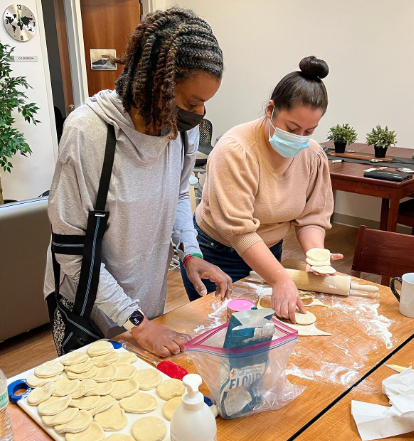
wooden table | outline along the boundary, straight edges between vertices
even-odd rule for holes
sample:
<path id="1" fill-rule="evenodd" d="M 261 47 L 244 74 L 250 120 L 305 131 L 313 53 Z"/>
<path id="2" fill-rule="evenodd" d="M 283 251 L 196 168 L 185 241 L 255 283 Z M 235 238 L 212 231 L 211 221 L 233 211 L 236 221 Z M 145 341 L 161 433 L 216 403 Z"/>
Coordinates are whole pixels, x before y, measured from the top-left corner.
<path id="1" fill-rule="evenodd" d="M 370 166 L 366 164 L 362 164 L 350 162 L 342 162 L 340 163 L 330 164 L 330 173 L 333 189 L 337 190 L 382 198 L 381 217 L 380 229 L 387 231 L 396 231 L 399 206 L 401 199 L 414 195 L 414 178 L 401 183 L 368 178 L 363 177 L 365 169 L 372 167 L 385 166 L 392 165 L 386 162 L 382 163 L 374 163 Z M 407 158 L 412 158 L 413 149 L 390 147 L 387 152 L 387 156 L 393 156 Z M 373 147 L 365 144 L 357 143 L 349 145 L 348 150 L 355 150 L 355 152 L 370 153 L 374 153 Z M 327 142 L 322 145 L 332 148 L 334 147 L 333 142 Z"/>
<path id="2" fill-rule="evenodd" d="M 414 321 L 401 315 L 398 310 L 398 304 L 388 287 L 380 286 L 380 299 L 372 299 L 323 295 L 319 297 L 332 308 L 315 307 L 313 311 L 318 319 L 318 327 L 323 330 L 330 330 L 332 337 L 299 337 L 294 350 L 288 362 L 287 371 L 296 375 L 288 375 L 289 381 L 295 385 L 307 387 L 301 395 L 277 411 L 261 413 L 253 416 L 232 420 L 217 419 L 219 441 L 295 440 L 311 421 L 320 419 L 324 411 L 370 372 L 372 368 L 403 344 L 414 335 Z M 221 303 L 210 295 L 184 306 L 156 319 L 158 323 L 192 335 L 200 334 L 200 325 L 210 329 L 225 320 L 225 308 L 218 309 Z M 42 441 L 51 439 L 16 406 L 9 406 L 18 441 Z M 259 286 L 251 283 L 237 282 L 234 287 L 234 297 L 257 298 Z M 185 353 L 172 358 L 190 372 L 197 371 L 189 355 Z M 118 337 L 131 341 L 130 335 L 126 333 Z M 333 439 L 320 435 L 315 439 L 322 440 Z M 201 390 L 205 393 L 209 391 L 204 384 Z"/>

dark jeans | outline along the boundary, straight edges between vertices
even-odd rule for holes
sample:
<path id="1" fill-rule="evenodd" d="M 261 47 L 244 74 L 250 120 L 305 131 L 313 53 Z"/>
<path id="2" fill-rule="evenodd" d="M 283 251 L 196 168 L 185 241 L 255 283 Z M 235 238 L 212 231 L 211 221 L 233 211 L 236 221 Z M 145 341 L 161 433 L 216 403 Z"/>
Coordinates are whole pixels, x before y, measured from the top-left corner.
<path id="1" fill-rule="evenodd" d="M 210 237 L 198 227 L 194 217 L 194 225 L 197 232 L 199 245 L 204 257 L 204 260 L 217 266 L 231 277 L 234 283 L 235 282 L 249 275 L 251 269 L 237 253 L 234 248 L 228 247 L 216 241 Z M 198 299 L 200 297 L 192 283 L 187 276 L 186 271 L 180 261 L 182 279 L 188 296 L 191 301 Z M 269 249 L 279 262 L 281 260 L 283 240 Z M 212 282 L 206 279 L 202 279 L 207 289 L 208 293 L 216 291 L 216 285 Z"/>

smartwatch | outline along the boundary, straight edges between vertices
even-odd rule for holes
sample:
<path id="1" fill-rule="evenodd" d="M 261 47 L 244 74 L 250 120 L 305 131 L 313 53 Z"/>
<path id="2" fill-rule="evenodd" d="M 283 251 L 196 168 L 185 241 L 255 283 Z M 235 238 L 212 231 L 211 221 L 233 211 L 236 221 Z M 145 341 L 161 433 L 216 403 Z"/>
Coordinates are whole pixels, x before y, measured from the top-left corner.
<path id="1" fill-rule="evenodd" d="M 138 326 L 144 321 L 144 317 L 143 313 L 139 310 L 134 311 L 132 314 L 123 326 L 126 330 L 130 332 L 133 328 Z"/>

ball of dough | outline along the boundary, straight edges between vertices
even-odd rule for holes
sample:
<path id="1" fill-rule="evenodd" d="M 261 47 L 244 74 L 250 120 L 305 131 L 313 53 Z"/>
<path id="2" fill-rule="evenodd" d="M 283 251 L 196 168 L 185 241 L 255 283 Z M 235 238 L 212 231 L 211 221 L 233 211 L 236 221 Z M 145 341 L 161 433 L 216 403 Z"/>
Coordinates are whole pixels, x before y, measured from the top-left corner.
<path id="1" fill-rule="evenodd" d="M 136 441 L 162 441 L 167 433 L 167 428 L 165 423 L 160 418 L 154 417 L 143 417 L 138 420 L 133 424 L 132 429 L 132 434 Z"/>
<path id="2" fill-rule="evenodd" d="M 312 313 L 308 311 L 307 310 L 306 314 L 303 314 L 299 312 L 295 312 L 296 324 L 303 325 L 308 325 L 316 322 L 316 316 Z"/>
<path id="3" fill-rule="evenodd" d="M 143 369 L 137 371 L 134 378 L 138 381 L 141 390 L 149 390 L 153 389 L 159 385 L 162 381 L 162 377 L 160 373 L 155 369 Z"/>
<path id="4" fill-rule="evenodd" d="M 118 403 L 126 412 L 139 414 L 146 413 L 150 412 L 156 409 L 158 406 L 156 399 L 152 395 L 145 393 L 137 393 L 129 397 L 123 399 Z"/>
<path id="5" fill-rule="evenodd" d="M 100 413 L 95 416 L 95 421 L 102 426 L 103 429 L 107 431 L 117 431 L 121 430 L 126 426 L 128 421 L 124 410 L 118 405 L 113 405 L 108 409 Z"/>
<path id="6" fill-rule="evenodd" d="M 60 362 L 56 361 L 49 361 L 39 366 L 35 369 L 34 374 L 38 377 L 44 378 L 53 377 L 63 372 L 64 368 L 64 367 Z"/>
<path id="7" fill-rule="evenodd" d="M 91 344 L 88 349 L 87 352 L 90 357 L 94 357 L 107 354 L 114 351 L 114 349 L 113 345 L 109 342 L 104 340 L 100 340 Z"/>
<path id="8" fill-rule="evenodd" d="M 100 425 L 96 423 L 92 423 L 87 429 L 81 432 L 73 434 L 69 433 L 66 436 L 66 441 L 102 441 L 105 439 L 105 435 L 104 431 Z"/>
<path id="9" fill-rule="evenodd" d="M 180 405 L 182 401 L 182 397 L 175 397 L 165 403 L 163 410 L 163 415 L 167 420 L 171 421 L 173 415 L 176 410 Z"/>
<path id="10" fill-rule="evenodd" d="M 180 380 L 174 379 L 167 379 L 157 386 L 157 393 L 160 398 L 167 401 L 175 397 L 182 396 L 185 391 L 184 383 Z"/>

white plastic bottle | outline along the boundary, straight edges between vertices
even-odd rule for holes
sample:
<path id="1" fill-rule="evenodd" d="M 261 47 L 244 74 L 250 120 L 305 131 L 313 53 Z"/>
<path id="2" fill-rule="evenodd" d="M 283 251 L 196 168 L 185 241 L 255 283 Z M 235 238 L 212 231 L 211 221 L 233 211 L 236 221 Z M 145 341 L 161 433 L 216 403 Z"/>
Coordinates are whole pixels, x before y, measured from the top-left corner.
<path id="1" fill-rule="evenodd" d="M 13 431 L 11 422 L 7 410 L 7 406 L 9 401 L 8 397 L 7 384 L 7 378 L 0 368 L 0 441 L 13 441 Z"/>
<path id="2" fill-rule="evenodd" d="M 184 377 L 183 382 L 186 388 L 186 391 L 182 398 L 182 402 L 174 413 L 172 417 L 170 429 L 171 435 L 171 441 L 217 441 L 217 430 L 215 418 L 211 410 L 204 401 L 204 396 L 200 393 L 198 389 L 202 382 L 201 376 L 195 374 L 189 374 Z"/>

